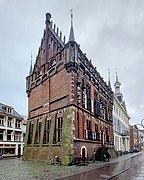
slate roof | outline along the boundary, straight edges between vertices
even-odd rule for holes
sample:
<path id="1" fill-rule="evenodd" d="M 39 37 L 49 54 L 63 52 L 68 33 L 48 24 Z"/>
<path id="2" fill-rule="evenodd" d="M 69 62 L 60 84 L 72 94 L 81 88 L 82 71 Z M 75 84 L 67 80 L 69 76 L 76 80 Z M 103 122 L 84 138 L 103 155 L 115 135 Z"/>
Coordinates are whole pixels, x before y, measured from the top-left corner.
<path id="1" fill-rule="evenodd" d="M 5 115 L 10 115 L 10 113 L 5 112 L 4 107 L 9 107 L 13 109 L 13 113 L 11 115 L 18 118 L 22 118 L 22 116 L 15 111 L 13 107 L 7 105 L 2 103 L 0 103 L 0 113 L 7 114 Z"/>

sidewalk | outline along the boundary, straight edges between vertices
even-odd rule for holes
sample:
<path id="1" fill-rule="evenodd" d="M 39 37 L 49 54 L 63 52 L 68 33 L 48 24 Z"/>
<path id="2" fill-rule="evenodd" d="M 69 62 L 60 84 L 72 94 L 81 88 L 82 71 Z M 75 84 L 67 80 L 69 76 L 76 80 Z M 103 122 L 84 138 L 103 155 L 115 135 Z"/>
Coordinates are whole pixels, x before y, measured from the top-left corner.
<path id="1" fill-rule="evenodd" d="M 120 156 L 116 158 L 111 159 L 110 162 L 98 162 L 92 163 L 92 161 L 89 165 L 90 168 L 79 173 L 65 177 L 56 178 L 56 180 L 74 180 L 72 179 L 79 180 L 88 180 L 86 179 L 93 180 L 106 180 L 116 176 L 116 175 L 120 173 L 129 167 L 133 162 L 133 160 L 136 161 L 139 156 L 142 156 L 142 154 L 140 151 L 139 153 L 125 154 L 127 155 Z"/>

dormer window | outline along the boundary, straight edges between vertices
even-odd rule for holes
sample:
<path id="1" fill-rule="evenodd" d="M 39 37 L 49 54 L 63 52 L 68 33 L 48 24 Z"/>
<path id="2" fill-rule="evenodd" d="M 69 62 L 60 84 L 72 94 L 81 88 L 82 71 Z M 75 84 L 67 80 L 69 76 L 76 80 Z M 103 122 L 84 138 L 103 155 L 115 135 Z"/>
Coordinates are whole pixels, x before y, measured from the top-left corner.
<path id="1" fill-rule="evenodd" d="M 9 107 L 3 107 L 3 108 L 6 113 L 12 114 L 13 113 L 13 109 Z"/>
<path id="2" fill-rule="evenodd" d="M 50 62 L 50 67 L 54 66 L 56 63 L 56 59 L 54 57 Z"/>
<path id="3" fill-rule="evenodd" d="M 8 108 L 8 113 L 12 114 L 10 113 L 12 113 L 12 109 Z"/>

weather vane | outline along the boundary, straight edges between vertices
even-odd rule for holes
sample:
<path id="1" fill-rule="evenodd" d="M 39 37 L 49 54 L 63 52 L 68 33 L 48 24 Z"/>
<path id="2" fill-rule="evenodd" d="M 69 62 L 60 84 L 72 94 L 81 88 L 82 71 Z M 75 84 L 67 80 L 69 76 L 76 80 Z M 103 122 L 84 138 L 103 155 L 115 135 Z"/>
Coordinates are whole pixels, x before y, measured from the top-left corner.
<path id="1" fill-rule="evenodd" d="M 73 10 L 75 9 L 70 9 L 71 17 L 71 27 L 73 27 Z"/>

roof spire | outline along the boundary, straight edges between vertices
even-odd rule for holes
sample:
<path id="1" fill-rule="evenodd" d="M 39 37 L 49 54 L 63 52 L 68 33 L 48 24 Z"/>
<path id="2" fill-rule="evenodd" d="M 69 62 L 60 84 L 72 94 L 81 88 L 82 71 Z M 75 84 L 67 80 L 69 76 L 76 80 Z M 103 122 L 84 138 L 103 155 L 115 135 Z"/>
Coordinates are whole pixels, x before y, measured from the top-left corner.
<path id="1" fill-rule="evenodd" d="M 71 16 L 71 25 L 69 37 L 69 41 L 75 41 L 74 33 L 73 24 L 73 9 L 70 10 Z"/>
<path id="2" fill-rule="evenodd" d="M 122 102 L 123 100 L 123 96 L 121 92 L 120 93 L 120 88 L 121 84 L 118 79 L 117 69 L 116 71 L 115 69 L 116 75 L 116 82 L 114 84 L 115 90 L 115 94 L 119 101 Z"/>
<path id="3" fill-rule="evenodd" d="M 71 14 L 71 27 L 73 27 L 73 10 L 72 9 L 70 10 Z"/>
<path id="4" fill-rule="evenodd" d="M 118 76 L 117 69 L 115 69 L 116 77 L 116 81 L 118 81 Z"/>
<path id="5" fill-rule="evenodd" d="M 111 86 L 110 77 L 110 69 L 108 69 L 108 86 L 111 90 Z"/>
<path id="6" fill-rule="evenodd" d="M 30 67 L 29 76 L 31 75 L 33 70 L 32 65 L 32 51 L 31 53 L 31 63 Z"/>

